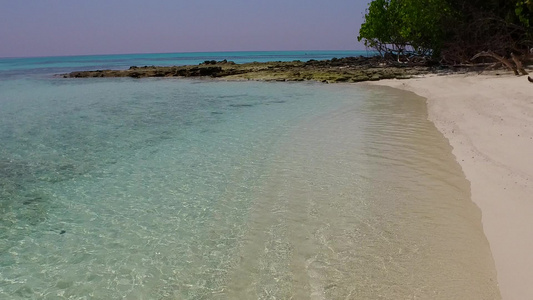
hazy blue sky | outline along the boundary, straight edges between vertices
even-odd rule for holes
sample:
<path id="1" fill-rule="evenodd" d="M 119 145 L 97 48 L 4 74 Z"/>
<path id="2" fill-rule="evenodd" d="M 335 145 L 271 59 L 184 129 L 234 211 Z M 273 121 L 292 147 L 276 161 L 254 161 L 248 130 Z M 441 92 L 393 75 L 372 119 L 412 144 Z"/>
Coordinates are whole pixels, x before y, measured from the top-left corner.
<path id="1" fill-rule="evenodd" d="M 211 51 L 295 50 L 337 50 L 364 49 L 356 38 L 368 0 L 193 0 L 42 0 L 0 0 L 0 57 L 130 53 Z"/>

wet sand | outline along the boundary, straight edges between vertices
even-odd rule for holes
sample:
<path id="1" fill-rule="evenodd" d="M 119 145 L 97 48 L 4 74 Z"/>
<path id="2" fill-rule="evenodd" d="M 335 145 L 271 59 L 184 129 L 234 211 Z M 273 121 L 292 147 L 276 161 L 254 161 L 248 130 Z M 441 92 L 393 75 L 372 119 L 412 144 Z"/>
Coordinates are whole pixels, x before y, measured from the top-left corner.
<path id="1" fill-rule="evenodd" d="M 495 262 L 499 286 L 503 299 L 533 299 L 533 238 L 533 182 L 533 84 L 529 83 L 526 77 L 517 77 L 507 74 L 502 76 L 490 75 L 469 75 L 431 76 L 407 80 L 385 80 L 373 84 L 389 86 L 410 91 L 427 98 L 429 118 L 449 141 L 453 148 L 453 153 L 471 184 L 471 197 L 481 210 L 484 231 L 489 241 Z"/>

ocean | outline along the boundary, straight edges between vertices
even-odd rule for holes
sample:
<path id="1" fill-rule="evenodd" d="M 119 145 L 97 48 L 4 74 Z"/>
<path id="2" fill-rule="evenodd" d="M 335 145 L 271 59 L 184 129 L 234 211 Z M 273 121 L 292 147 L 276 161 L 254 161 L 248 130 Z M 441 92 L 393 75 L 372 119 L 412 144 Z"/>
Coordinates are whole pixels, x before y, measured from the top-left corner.
<path id="1" fill-rule="evenodd" d="M 240 81 L 236 82 L 205 79 L 153 78 L 138 79 L 124 78 L 64 79 L 53 74 L 92 69 L 126 69 L 130 66 L 197 64 L 206 60 L 232 60 L 236 62 L 324 59 L 368 54 L 363 51 L 305 51 L 297 52 L 249 52 L 144 54 L 0 59 L 0 299 L 499 299 L 496 274 L 489 246 L 482 229 L 480 210 L 470 201 L 470 187 L 447 142 L 427 118 L 426 100 L 406 92 L 360 84 L 337 84 Z"/>

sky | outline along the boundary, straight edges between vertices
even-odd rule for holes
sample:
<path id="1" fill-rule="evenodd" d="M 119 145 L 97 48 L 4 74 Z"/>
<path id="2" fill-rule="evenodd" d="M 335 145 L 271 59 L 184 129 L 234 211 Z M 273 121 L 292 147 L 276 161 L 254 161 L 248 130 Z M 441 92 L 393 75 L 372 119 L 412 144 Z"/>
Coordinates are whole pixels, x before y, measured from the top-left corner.
<path id="1" fill-rule="evenodd" d="M 141 53 L 246 51 L 307 50 L 350 50 L 364 49 L 363 45 L 357 42 L 357 35 L 369 0 L 161 0 L 0 0 L 0 57 L 17 57 Z"/>

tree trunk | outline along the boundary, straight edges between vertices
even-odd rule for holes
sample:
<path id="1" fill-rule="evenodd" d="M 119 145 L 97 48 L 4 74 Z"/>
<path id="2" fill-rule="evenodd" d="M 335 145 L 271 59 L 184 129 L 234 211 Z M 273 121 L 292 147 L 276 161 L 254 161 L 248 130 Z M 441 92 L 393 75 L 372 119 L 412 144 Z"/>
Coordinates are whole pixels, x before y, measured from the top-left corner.
<path id="1" fill-rule="evenodd" d="M 521 61 L 520 60 L 514 53 L 511 53 L 511 57 L 514 62 L 515 63 L 518 70 L 523 75 L 527 75 L 529 74 L 524 68 Z"/>
<path id="2" fill-rule="evenodd" d="M 472 58 L 471 60 L 474 60 L 480 57 L 490 57 L 495 59 L 501 62 L 502 63 L 515 73 L 515 75 L 520 75 L 520 74 L 517 69 L 511 64 L 509 60 L 504 57 L 497 55 L 499 54 L 494 53 L 491 51 L 485 51 L 477 54 L 473 57 Z"/>

